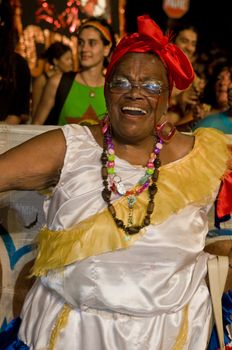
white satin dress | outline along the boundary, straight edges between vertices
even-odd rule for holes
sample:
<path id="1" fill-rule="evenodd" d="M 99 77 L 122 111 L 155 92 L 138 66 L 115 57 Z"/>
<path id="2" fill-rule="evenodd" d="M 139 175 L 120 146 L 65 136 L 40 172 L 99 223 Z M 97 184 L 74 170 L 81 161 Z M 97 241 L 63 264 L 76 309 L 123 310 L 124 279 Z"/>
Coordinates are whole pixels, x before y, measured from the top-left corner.
<path id="1" fill-rule="evenodd" d="M 196 205 L 192 203 L 171 215 L 163 223 L 148 226 L 144 235 L 128 248 L 93 256 L 71 264 L 61 270 L 52 270 L 45 276 L 38 278 L 28 295 L 23 308 L 21 326 L 19 336 L 32 350 L 50 349 L 51 334 L 57 318 L 65 303 L 71 307 L 66 325 L 57 336 L 54 349 L 60 350 L 206 350 L 211 317 L 211 304 L 205 280 L 208 256 L 203 251 L 206 235 L 208 230 L 207 213 L 212 201 L 206 205 Z M 62 128 L 67 141 L 67 149 L 64 166 L 59 183 L 56 187 L 52 196 L 45 205 L 48 227 L 54 230 L 61 230 L 81 221 L 105 207 L 105 203 L 101 197 L 102 181 L 99 169 L 99 160 L 103 150 L 97 144 L 88 128 L 77 125 L 68 125 Z M 144 173 L 144 169 L 117 158 L 115 167 L 119 172 L 124 184 L 128 188 L 134 185 Z M 174 165 L 178 167 L 179 160 Z M 101 238 L 104 240 L 104 231 Z"/>

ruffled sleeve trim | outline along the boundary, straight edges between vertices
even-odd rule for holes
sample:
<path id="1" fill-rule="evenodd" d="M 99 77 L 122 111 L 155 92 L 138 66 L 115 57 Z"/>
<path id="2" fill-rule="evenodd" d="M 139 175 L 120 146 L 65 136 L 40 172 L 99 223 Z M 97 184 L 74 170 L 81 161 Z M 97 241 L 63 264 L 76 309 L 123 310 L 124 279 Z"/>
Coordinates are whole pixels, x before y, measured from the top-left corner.
<path id="1" fill-rule="evenodd" d="M 229 138 L 222 133 L 214 129 L 202 129 L 196 129 L 194 134 L 195 138 L 195 144 L 193 150 L 185 157 L 173 163 L 168 164 L 160 168 L 160 174 L 158 182 L 158 191 L 155 200 L 156 204 L 153 218 L 153 222 L 157 224 L 162 222 L 173 213 L 176 213 L 188 205 L 193 204 L 197 206 L 206 205 L 210 203 L 214 200 L 215 194 L 219 189 L 221 181 L 225 174 L 231 170 L 231 153 L 229 149 Z"/>

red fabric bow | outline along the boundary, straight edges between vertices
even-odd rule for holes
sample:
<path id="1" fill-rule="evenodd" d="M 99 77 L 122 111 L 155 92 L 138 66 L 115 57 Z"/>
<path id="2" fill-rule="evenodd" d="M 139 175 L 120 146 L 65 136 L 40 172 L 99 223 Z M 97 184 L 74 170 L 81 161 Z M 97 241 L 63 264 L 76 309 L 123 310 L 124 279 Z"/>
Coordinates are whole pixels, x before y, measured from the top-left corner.
<path id="1" fill-rule="evenodd" d="M 147 15 L 137 17 L 138 33 L 134 33 L 130 35 L 126 35 L 119 43 L 114 51 L 106 73 L 106 81 L 117 61 L 128 52 L 154 52 L 159 56 L 167 69 L 170 88 L 171 92 L 174 83 L 179 90 L 185 89 L 190 85 L 194 78 L 194 72 L 191 63 L 183 51 L 174 44 L 169 43 L 169 37 L 162 34 L 160 27 Z"/>

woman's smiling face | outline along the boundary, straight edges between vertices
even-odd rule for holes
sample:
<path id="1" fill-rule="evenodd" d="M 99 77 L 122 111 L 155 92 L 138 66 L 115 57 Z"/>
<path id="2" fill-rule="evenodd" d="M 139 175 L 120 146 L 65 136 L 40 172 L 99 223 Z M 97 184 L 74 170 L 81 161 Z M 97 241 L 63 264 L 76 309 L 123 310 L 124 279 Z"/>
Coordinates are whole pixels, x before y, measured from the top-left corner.
<path id="1" fill-rule="evenodd" d="M 103 65 L 104 57 L 107 57 L 109 53 L 110 49 L 110 45 L 104 45 L 99 32 L 95 29 L 90 27 L 88 27 L 83 29 L 79 35 L 78 40 L 78 50 L 80 65 L 85 68 L 89 68 L 94 67 L 99 65 Z"/>
<path id="2" fill-rule="evenodd" d="M 140 140 L 154 133 L 154 128 L 161 117 L 167 110 L 169 93 L 168 86 L 167 72 L 163 64 L 159 58 L 153 54 L 147 53 L 128 53 L 119 60 L 106 85 L 106 98 L 108 110 L 112 126 L 115 134 L 129 141 L 132 138 L 136 140 Z"/>

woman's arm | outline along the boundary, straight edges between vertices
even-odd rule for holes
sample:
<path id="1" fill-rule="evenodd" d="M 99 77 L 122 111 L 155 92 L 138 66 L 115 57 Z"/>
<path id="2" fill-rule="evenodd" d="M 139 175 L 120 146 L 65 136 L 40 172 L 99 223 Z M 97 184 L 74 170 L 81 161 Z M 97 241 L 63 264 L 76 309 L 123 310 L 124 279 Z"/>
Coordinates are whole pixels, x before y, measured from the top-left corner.
<path id="1" fill-rule="evenodd" d="M 59 84 L 62 76 L 62 74 L 58 73 L 48 79 L 41 97 L 40 101 L 38 105 L 34 116 L 33 117 L 32 124 L 38 124 L 40 125 L 44 124 L 50 112 L 54 106 L 55 104 L 55 98 L 58 87 Z"/>
<path id="2" fill-rule="evenodd" d="M 35 113 L 38 106 L 44 89 L 47 81 L 45 74 L 43 74 L 35 78 L 34 79 L 32 83 L 32 117 L 34 118 Z"/>
<path id="3" fill-rule="evenodd" d="M 11 190 L 40 190 L 54 185 L 58 182 L 61 169 L 62 169 L 66 150 L 66 142 L 62 130 L 58 129 L 46 132 L 29 140 L 18 146 L 13 148 L 6 152 L 0 155 L 0 192 Z"/>

